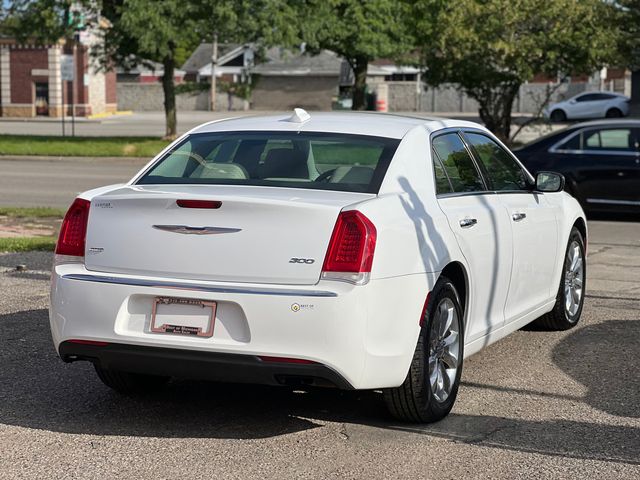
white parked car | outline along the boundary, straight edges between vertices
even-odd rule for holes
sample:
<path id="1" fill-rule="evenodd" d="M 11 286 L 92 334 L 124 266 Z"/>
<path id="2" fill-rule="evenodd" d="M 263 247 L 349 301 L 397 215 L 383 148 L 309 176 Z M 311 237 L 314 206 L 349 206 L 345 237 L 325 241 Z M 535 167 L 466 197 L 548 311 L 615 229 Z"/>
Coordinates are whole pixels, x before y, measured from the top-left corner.
<path id="1" fill-rule="evenodd" d="M 628 115 L 630 110 L 630 101 L 629 97 L 613 92 L 585 92 L 569 99 L 558 103 L 552 104 L 544 110 L 544 116 L 554 122 L 563 122 L 569 120 L 607 118 L 619 118 Z"/>
<path id="2" fill-rule="evenodd" d="M 579 321 L 585 294 L 586 221 L 579 204 L 563 190 L 563 176 L 541 171 L 535 180 L 503 144 L 484 128 L 471 122 L 361 113 L 321 113 L 310 115 L 298 108 L 293 116 L 278 115 L 217 121 L 197 127 L 169 146 L 128 183 L 86 191 L 75 200 L 62 223 L 52 278 L 50 321 L 55 347 L 63 361 L 89 360 L 104 383 L 122 393 L 157 388 L 173 376 L 280 385 L 336 386 L 345 389 L 381 389 L 392 414 L 402 420 L 431 422 L 443 418 L 454 405 L 464 358 L 536 319 L 549 329 L 569 329 Z"/>

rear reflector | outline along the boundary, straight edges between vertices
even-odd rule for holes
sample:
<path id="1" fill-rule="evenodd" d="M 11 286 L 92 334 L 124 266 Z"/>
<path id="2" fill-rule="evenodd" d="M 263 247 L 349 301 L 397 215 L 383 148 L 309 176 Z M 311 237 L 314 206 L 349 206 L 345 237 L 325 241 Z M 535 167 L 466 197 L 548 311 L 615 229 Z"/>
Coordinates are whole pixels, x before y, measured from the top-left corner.
<path id="1" fill-rule="evenodd" d="M 183 208 L 206 209 L 217 209 L 221 207 L 222 203 L 221 201 L 216 201 L 194 200 L 177 200 L 176 202 L 179 207 Z"/>
<path id="2" fill-rule="evenodd" d="M 303 359 L 293 358 L 282 357 L 264 356 L 257 357 L 264 362 L 277 363 L 282 363 L 305 364 L 317 364 L 317 362 L 312 361 Z"/>
<path id="3" fill-rule="evenodd" d="M 78 256 L 84 256 L 85 242 L 90 206 L 90 202 L 84 199 L 76 198 L 67 212 L 64 218 L 61 228 L 55 252 L 57 255 Z"/>
<path id="4" fill-rule="evenodd" d="M 107 342 L 89 340 L 77 339 L 68 340 L 69 343 L 98 346 L 106 346 L 110 344 Z"/>
<path id="5" fill-rule="evenodd" d="M 427 295 L 422 311 L 421 316 L 419 322 L 420 328 L 424 325 L 426 318 L 427 311 L 429 304 L 431 292 L 430 291 Z"/>
<path id="6" fill-rule="evenodd" d="M 340 213 L 333 231 L 324 263 L 322 274 L 322 278 L 345 281 L 356 284 L 364 284 L 368 282 L 373 260 L 377 236 L 377 231 L 373 224 L 365 215 L 358 211 L 353 210 Z"/>

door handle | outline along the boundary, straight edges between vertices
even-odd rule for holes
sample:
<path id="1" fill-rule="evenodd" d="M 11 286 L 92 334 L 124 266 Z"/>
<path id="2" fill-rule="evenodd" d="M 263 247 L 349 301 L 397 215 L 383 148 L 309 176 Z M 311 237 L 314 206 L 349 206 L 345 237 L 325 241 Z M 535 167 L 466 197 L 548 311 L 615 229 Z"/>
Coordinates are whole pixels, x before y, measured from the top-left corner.
<path id="1" fill-rule="evenodd" d="M 513 221 L 517 222 L 522 220 L 526 218 L 526 213 L 518 212 L 514 213 L 513 212 L 512 217 Z"/>
<path id="2" fill-rule="evenodd" d="M 472 227 L 477 224 L 477 219 L 473 218 L 464 218 L 459 221 L 460 226 L 463 228 L 468 228 Z"/>

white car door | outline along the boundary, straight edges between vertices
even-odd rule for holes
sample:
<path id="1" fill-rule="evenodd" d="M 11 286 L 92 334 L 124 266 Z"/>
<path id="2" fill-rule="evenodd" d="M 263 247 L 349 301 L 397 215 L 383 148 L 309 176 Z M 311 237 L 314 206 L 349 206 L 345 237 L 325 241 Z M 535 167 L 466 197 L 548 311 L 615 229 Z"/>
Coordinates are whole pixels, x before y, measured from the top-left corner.
<path id="1" fill-rule="evenodd" d="M 511 230 L 510 221 L 506 210 L 495 193 L 488 190 L 470 153 L 456 130 L 432 137 L 432 152 L 439 205 L 446 217 L 469 267 L 469 317 L 465 337 L 467 342 L 475 340 L 504 325 L 504 305 L 506 300 L 511 272 Z"/>
<path id="2" fill-rule="evenodd" d="M 598 94 L 592 93 L 584 94 L 569 101 L 570 108 L 568 110 L 568 117 L 572 119 L 577 119 L 594 118 L 598 116 L 598 113 L 604 102 L 598 99 Z"/>
<path id="3" fill-rule="evenodd" d="M 509 290 L 504 308 L 506 324 L 516 320 L 546 303 L 556 295 L 557 286 L 551 283 L 558 256 L 558 236 L 555 210 L 547 202 L 543 193 L 532 191 L 525 172 L 513 156 L 485 133 L 466 131 L 463 135 L 482 170 L 492 190 L 496 191 L 498 199 L 507 210 L 513 238 L 513 258 Z"/>

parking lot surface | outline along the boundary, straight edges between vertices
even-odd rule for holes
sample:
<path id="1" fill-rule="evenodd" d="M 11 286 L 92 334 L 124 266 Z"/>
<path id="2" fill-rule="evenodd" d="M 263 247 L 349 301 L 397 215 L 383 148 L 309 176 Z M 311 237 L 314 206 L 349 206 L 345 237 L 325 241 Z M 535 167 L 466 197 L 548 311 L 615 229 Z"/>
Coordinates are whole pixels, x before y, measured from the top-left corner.
<path id="1" fill-rule="evenodd" d="M 5 254 L 0 256 L 0 478 L 239 478 L 563 478 L 640 479 L 640 223 L 590 222 L 587 298 L 580 326 L 567 332 L 543 332 L 530 327 L 519 331 L 466 360 L 458 400 L 449 418 L 431 426 L 396 423 L 387 415 L 379 392 L 342 392 L 334 390 L 293 391 L 289 389 L 205 383 L 185 380 L 174 380 L 164 392 L 153 396 L 123 397 L 102 386 L 89 364 L 62 364 L 53 349 L 48 328 L 48 271 L 52 256 L 47 253 Z M 27 271 L 15 272 L 16 264 L 27 264 Z"/>

